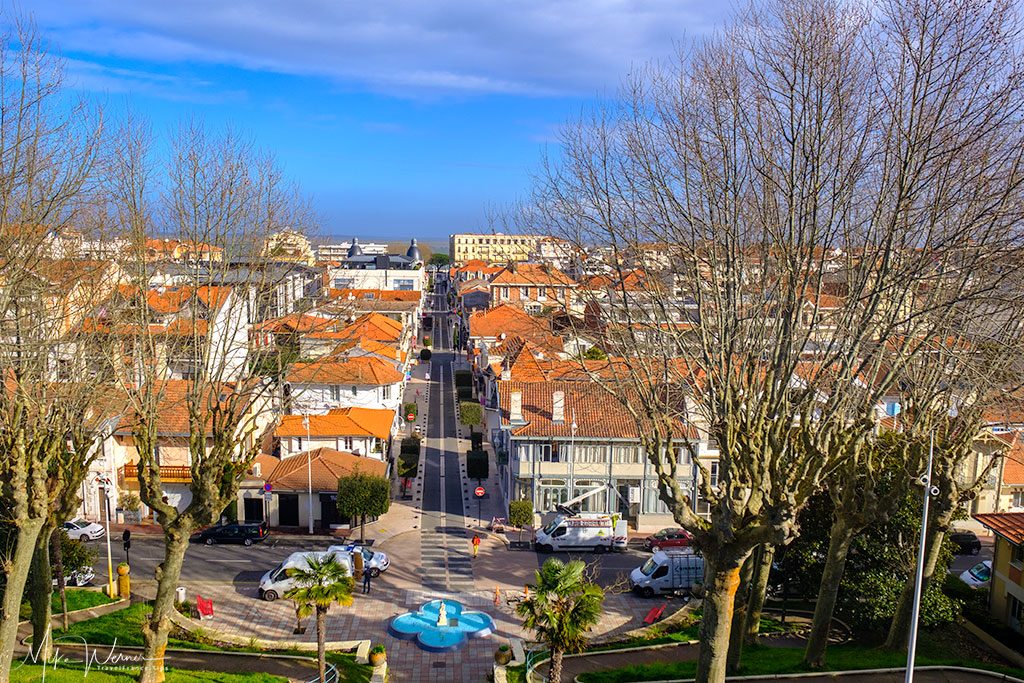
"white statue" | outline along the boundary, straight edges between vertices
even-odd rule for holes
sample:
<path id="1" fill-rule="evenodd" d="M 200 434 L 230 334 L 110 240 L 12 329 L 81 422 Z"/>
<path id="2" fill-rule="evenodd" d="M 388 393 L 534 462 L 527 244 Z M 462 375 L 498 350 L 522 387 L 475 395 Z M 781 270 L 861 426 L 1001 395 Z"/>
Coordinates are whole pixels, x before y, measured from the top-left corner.
<path id="1" fill-rule="evenodd" d="M 437 623 L 437 627 L 448 627 L 448 619 L 446 609 L 446 603 L 442 600 L 440 602 L 439 613 Z"/>

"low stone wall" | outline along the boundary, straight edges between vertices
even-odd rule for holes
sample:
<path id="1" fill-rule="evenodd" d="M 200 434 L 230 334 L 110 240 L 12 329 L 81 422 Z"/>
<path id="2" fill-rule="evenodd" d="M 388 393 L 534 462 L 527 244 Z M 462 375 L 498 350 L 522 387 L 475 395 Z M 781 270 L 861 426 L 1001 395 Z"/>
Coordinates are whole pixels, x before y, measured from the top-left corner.
<path id="1" fill-rule="evenodd" d="M 988 647 L 1015 666 L 1020 668 L 1024 668 L 1024 655 L 1017 651 L 1005 645 L 988 633 L 968 620 L 965 619 L 963 623 L 965 629 L 980 640 Z"/>
<path id="2" fill-rule="evenodd" d="M 210 625 L 190 619 L 172 609 L 171 616 L 171 622 L 190 633 L 202 628 L 204 635 L 219 642 L 242 647 L 253 647 L 264 650 L 294 650 L 306 652 L 317 652 L 317 643 L 294 640 L 277 640 L 248 638 L 220 631 Z M 367 664 L 371 641 L 366 639 L 347 641 L 328 641 L 325 648 L 330 651 L 355 652 L 357 663 Z"/>

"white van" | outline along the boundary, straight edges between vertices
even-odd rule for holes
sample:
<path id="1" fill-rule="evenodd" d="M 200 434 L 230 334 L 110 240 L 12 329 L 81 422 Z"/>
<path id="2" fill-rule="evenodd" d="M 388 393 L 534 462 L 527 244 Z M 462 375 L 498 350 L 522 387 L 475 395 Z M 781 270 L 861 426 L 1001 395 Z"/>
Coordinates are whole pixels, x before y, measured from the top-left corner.
<path id="1" fill-rule="evenodd" d="M 626 522 L 617 516 L 597 513 L 586 513 L 569 516 L 560 514 L 535 534 L 535 548 L 541 552 L 576 550 L 591 550 L 596 553 L 601 553 L 609 550 L 624 551 L 627 545 L 628 535 Z"/>
<path id="2" fill-rule="evenodd" d="M 265 573 L 261 578 L 259 586 L 259 597 L 266 601 L 275 601 L 287 591 L 295 586 L 294 580 L 291 576 L 294 570 L 307 570 L 310 558 L 321 559 L 331 554 L 335 555 L 351 576 L 351 556 L 343 557 L 338 553 L 334 553 L 330 551 L 306 551 L 293 553 L 275 568 Z"/>
<path id="3" fill-rule="evenodd" d="M 631 572 L 629 579 L 631 589 L 644 597 L 652 597 L 657 594 L 666 593 L 673 593 L 678 591 L 691 592 L 695 586 L 704 583 L 704 559 L 689 550 L 683 551 L 660 551 L 655 553 L 641 566 Z"/>

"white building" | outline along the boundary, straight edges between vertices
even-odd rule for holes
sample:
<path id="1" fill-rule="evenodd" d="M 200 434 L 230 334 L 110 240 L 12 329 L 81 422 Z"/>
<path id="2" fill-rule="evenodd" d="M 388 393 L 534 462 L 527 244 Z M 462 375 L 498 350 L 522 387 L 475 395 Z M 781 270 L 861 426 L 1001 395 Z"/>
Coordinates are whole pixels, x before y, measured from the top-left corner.
<path id="1" fill-rule="evenodd" d="M 388 245 L 384 243 L 360 243 L 355 237 L 347 242 L 321 245 L 317 247 L 317 256 L 320 261 L 341 261 L 347 258 L 348 253 L 354 244 L 358 244 L 363 254 L 368 255 L 382 255 L 388 253 Z"/>
<path id="2" fill-rule="evenodd" d="M 365 356 L 343 359 L 327 358 L 309 363 L 295 363 L 286 377 L 286 400 L 291 414 L 324 414 L 333 409 L 353 407 L 398 410 L 401 402 L 405 377 L 394 365 L 376 356 Z"/>

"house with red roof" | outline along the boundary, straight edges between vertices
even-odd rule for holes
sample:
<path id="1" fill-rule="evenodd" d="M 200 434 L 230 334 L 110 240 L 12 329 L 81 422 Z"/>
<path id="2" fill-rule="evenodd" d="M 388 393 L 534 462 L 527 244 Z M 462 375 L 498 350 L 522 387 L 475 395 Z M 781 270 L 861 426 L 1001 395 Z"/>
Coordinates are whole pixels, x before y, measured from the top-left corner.
<path id="1" fill-rule="evenodd" d="M 274 433 L 275 452 L 283 459 L 307 450 L 324 447 L 380 460 L 385 459 L 390 439 L 400 425 L 395 410 L 355 407 L 333 409 L 322 415 L 283 415 Z"/>
<path id="2" fill-rule="evenodd" d="M 974 519 L 995 535 L 994 553 L 992 561 L 988 603 L 991 616 L 1019 633 L 1024 633 L 1024 512 L 1005 512 L 1001 513 L 984 513 L 972 515 Z"/>
<path id="3" fill-rule="evenodd" d="M 396 369 L 394 364 L 373 355 L 347 358 L 328 357 L 314 361 L 293 363 L 285 375 L 285 396 L 286 412 L 293 414 L 324 414 L 334 409 L 351 407 L 380 408 L 397 411 L 401 402 L 405 378 L 405 374 Z"/>
<path id="4" fill-rule="evenodd" d="M 491 307 L 507 304 L 514 304 L 531 313 L 538 313 L 547 308 L 573 309 L 576 303 L 573 291 L 577 283 L 562 271 L 547 265 L 531 263 L 510 263 L 489 278 Z"/>

